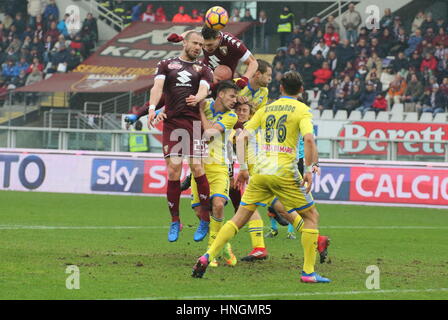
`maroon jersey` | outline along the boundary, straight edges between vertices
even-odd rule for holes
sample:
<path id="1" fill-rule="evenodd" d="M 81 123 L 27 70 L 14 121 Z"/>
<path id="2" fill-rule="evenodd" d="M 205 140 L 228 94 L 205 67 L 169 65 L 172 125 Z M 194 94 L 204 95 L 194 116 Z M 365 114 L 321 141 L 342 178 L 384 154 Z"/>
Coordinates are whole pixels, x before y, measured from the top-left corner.
<path id="1" fill-rule="evenodd" d="M 243 42 L 230 33 L 224 32 L 220 32 L 221 38 L 220 42 L 217 48 L 211 53 L 210 53 L 203 49 L 204 57 L 203 62 L 207 65 L 213 70 L 219 65 L 226 65 L 235 73 L 239 61 L 244 62 L 248 59 L 251 53 L 246 47 Z"/>
<path id="2" fill-rule="evenodd" d="M 198 106 L 194 107 L 188 106 L 185 99 L 191 95 L 196 95 L 201 83 L 210 86 L 213 80 L 213 74 L 209 67 L 199 61 L 192 62 L 184 61 L 178 57 L 160 61 L 157 67 L 155 79 L 165 79 L 163 91 L 165 99 L 165 111 L 168 121 L 172 118 L 191 118 L 200 120 L 200 118 Z"/>

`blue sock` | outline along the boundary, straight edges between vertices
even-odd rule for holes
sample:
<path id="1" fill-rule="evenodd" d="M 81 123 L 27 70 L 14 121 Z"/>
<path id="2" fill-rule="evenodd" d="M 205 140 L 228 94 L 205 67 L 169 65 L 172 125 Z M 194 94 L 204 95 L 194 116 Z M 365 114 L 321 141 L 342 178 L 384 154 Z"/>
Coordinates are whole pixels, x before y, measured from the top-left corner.
<path id="1" fill-rule="evenodd" d="M 275 219 L 271 217 L 270 219 L 271 223 L 271 228 L 276 231 L 278 230 L 278 226 L 276 221 Z"/>
<path id="2" fill-rule="evenodd" d="M 292 224 L 290 222 L 288 225 L 288 232 L 290 233 L 294 233 L 294 228 Z"/>

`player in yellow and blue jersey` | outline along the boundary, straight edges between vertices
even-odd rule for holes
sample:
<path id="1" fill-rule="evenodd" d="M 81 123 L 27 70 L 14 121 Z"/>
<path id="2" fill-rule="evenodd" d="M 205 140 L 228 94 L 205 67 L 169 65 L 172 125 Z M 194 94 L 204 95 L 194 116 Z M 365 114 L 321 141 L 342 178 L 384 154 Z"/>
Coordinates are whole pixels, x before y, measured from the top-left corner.
<path id="1" fill-rule="evenodd" d="M 237 96 L 239 89 L 232 81 L 222 81 L 218 84 L 216 100 L 209 99 L 201 102 L 200 107 L 201 122 L 204 129 L 204 137 L 211 142 L 208 143 L 208 154 L 204 161 L 204 168 L 210 187 L 210 197 L 212 204 L 212 213 L 210 221 L 208 247 L 210 247 L 223 224 L 224 220 L 224 208 L 229 199 L 229 187 L 230 181 L 228 173 L 228 165 L 227 144 L 229 136 L 238 119 L 236 114 L 232 109 L 237 101 Z M 200 201 L 195 181 L 193 178 L 191 184 L 192 196 L 191 206 L 199 217 L 199 211 Z M 231 249 L 230 244 L 226 244 L 223 254 L 227 264 L 233 266 L 238 262 Z M 217 266 L 216 260 L 212 260 L 210 266 Z"/>
<path id="2" fill-rule="evenodd" d="M 259 130 L 259 152 L 256 158 L 255 171 L 245 191 L 239 208 L 235 216 L 222 227 L 211 247 L 197 261 L 193 268 L 192 276 L 202 278 L 210 262 L 223 247 L 249 220 L 257 206 L 266 204 L 273 196 L 277 196 L 288 212 L 287 219 L 302 233 L 301 240 L 304 252 L 304 263 L 300 281 L 310 283 L 326 283 L 331 281 L 319 275 L 314 270 L 319 232 L 318 227 L 319 215 L 310 192 L 312 184 L 312 164 L 316 156 L 316 146 L 314 141 L 312 117 L 309 107 L 297 100 L 303 86 L 303 81 L 300 75 L 294 71 L 284 73 L 280 83 L 280 90 L 283 96 L 273 103 L 258 110 L 249 122 L 245 124 L 245 129 L 237 138 L 237 154 L 241 167 L 237 180 L 237 185 L 241 188 L 249 180 L 248 165 L 245 161 L 244 146 L 249 136 Z M 305 166 L 303 178 L 299 172 L 297 166 L 296 151 L 299 135 L 303 136 L 305 147 Z"/>

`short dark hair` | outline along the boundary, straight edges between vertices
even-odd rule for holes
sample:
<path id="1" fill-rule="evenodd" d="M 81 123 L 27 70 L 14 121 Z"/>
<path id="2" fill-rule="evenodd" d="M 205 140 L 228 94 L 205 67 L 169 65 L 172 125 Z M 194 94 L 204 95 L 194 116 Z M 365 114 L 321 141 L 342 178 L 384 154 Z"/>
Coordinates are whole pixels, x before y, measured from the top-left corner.
<path id="1" fill-rule="evenodd" d="M 285 73 L 280 81 L 280 83 L 282 86 L 286 94 L 295 95 L 299 94 L 301 90 L 303 85 L 303 81 L 302 77 L 298 72 L 294 71 L 289 71 Z"/>
<path id="2" fill-rule="evenodd" d="M 240 89 L 232 80 L 225 80 L 219 82 L 217 88 L 217 95 L 222 91 L 230 89 L 236 90 L 238 93 Z"/>
<path id="3" fill-rule="evenodd" d="M 140 131 L 142 130 L 143 125 L 141 121 L 139 120 L 136 121 L 134 126 L 135 130 Z"/>
<path id="4" fill-rule="evenodd" d="M 201 33 L 205 40 L 213 40 L 217 38 L 219 34 L 219 31 L 209 28 L 205 26 L 204 26 L 201 31 Z"/>
<path id="5" fill-rule="evenodd" d="M 257 71 L 258 71 L 263 74 L 267 72 L 268 68 L 271 68 L 272 70 L 272 65 L 266 61 L 261 59 L 257 59 L 258 67 Z"/>

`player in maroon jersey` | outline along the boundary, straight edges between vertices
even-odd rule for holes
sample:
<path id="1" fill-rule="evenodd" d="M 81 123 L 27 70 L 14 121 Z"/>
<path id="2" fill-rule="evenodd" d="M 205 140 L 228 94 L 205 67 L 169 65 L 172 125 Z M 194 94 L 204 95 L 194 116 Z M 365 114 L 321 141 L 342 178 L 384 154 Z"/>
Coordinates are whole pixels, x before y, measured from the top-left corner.
<path id="1" fill-rule="evenodd" d="M 247 65 L 246 72 L 241 77 L 236 84 L 242 89 L 246 86 L 250 78 L 254 76 L 258 68 L 257 60 L 247 48 L 242 41 L 230 33 L 218 31 L 204 26 L 201 31 L 204 38 L 204 46 L 203 48 L 204 58 L 203 62 L 209 66 L 213 70 L 219 65 L 225 65 L 229 67 L 234 74 L 239 62 L 241 62 Z M 168 41 L 173 42 L 180 42 L 190 31 L 185 31 L 182 35 L 172 34 L 168 37 Z"/>
<path id="2" fill-rule="evenodd" d="M 213 78 L 211 68 L 196 59 L 201 53 L 204 42 L 201 33 L 193 31 L 187 34 L 183 42 L 183 51 L 179 57 L 163 60 L 158 64 L 154 81 L 154 85 L 150 93 L 150 104 L 148 108 L 148 124 L 150 128 L 156 115 L 155 109 L 163 94 L 165 98 L 165 116 L 163 134 L 163 152 L 166 160 L 168 175 L 167 200 L 172 218 L 171 228 L 167 237 L 170 242 L 176 241 L 181 227 L 179 216 L 180 188 L 180 179 L 182 167 L 182 157 L 188 157 L 191 171 L 197 183 L 201 206 L 201 220 L 194 236 L 194 241 L 201 241 L 208 232 L 210 208 L 209 187 L 201 161 L 193 161 L 201 158 L 204 146 L 202 138 L 202 130 L 198 104 L 207 97 Z"/>

